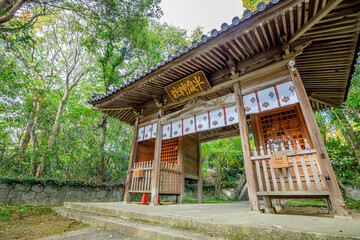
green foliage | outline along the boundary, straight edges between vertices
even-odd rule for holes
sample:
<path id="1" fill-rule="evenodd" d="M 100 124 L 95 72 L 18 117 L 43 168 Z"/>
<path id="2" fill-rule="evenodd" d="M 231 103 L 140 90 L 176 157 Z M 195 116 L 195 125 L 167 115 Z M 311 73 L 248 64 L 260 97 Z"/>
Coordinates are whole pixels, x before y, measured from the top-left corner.
<path id="1" fill-rule="evenodd" d="M 243 0 L 243 6 L 245 9 L 249 9 L 253 11 L 254 11 L 258 8 L 256 8 L 258 4 L 258 3 L 263 2 L 265 2 L 267 4 L 271 1 L 269 0 Z"/>
<path id="2" fill-rule="evenodd" d="M 35 181 L 32 177 L 41 159 L 45 156 L 43 179 L 49 179 L 60 184 L 86 184 L 91 183 L 96 184 L 100 181 L 121 184 L 125 182 L 132 139 L 133 128 L 112 118 L 107 118 L 103 129 L 102 122 L 106 116 L 97 111 L 92 111 L 86 101 L 95 92 L 105 92 L 123 83 L 125 79 L 134 76 L 169 54 L 173 54 L 190 42 L 184 30 L 165 24 L 156 23 L 156 19 L 162 14 L 157 0 L 117 1 L 75 1 L 70 0 L 54 3 L 54 7 L 46 6 L 52 13 L 38 18 L 33 26 L 6 33 L 0 31 L 0 162 L 0 176 L 12 179 L 24 179 Z M 54 125 L 59 107 L 64 95 L 66 60 L 79 56 L 72 72 L 76 72 L 85 65 L 85 70 L 90 74 L 83 76 L 78 84 L 72 88 L 64 103 L 63 111 L 59 115 L 59 129 L 54 133 Z M 28 125 L 33 126 L 27 143 L 25 143 Z M 101 134 L 105 127 L 106 131 L 105 141 L 101 145 Z M 16 15 L 7 25 L 8 27 L 20 19 Z M 48 139 L 54 136 L 54 144 L 49 148 Z M 103 177 L 99 179 L 100 167 L 103 171 Z M 92 60 L 81 63 L 87 57 Z M 20 151 L 25 144 L 24 153 Z M 75 48 L 74 43 L 81 43 Z M 66 59 L 62 53 L 68 54 Z"/>
<path id="3" fill-rule="evenodd" d="M 317 200 L 295 200 L 289 201 L 285 203 L 285 206 L 292 207 L 315 207 L 326 208 L 327 206 L 325 200 L 321 200 L 315 199 Z M 352 199 L 345 199 L 345 203 L 347 208 L 350 209 L 360 209 L 360 201 Z"/>
<path id="4" fill-rule="evenodd" d="M 203 163 L 203 169 L 214 169 L 213 173 L 208 173 L 211 171 L 203 171 L 203 175 L 206 177 L 210 177 L 211 174 L 214 179 L 215 187 L 215 197 L 219 198 L 221 187 L 228 185 L 233 185 L 240 179 L 243 172 L 243 161 L 241 149 L 241 141 L 240 137 L 234 137 L 232 138 L 222 139 L 204 143 L 201 147 L 202 155 L 205 160 Z"/>

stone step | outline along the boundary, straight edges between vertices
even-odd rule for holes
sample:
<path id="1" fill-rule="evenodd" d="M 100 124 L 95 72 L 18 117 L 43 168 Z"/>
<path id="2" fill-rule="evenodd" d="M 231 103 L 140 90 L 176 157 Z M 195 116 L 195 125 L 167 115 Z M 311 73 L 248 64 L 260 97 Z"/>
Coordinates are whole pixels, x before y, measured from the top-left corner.
<path id="1" fill-rule="evenodd" d="M 66 202 L 64 206 L 66 208 L 84 212 L 88 214 L 100 215 L 105 218 L 110 217 L 117 219 L 145 223 L 160 224 L 161 226 L 170 228 L 176 226 L 181 229 L 188 229 L 198 232 L 207 236 L 219 236 L 226 237 L 230 239 L 294 239 L 317 239 L 321 240 L 330 239 L 360 239 L 358 232 L 360 232 L 357 223 L 349 221 L 342 221 L 334 219 L 324 218 L 318 218 L 303 216 L 260 214 L 260 213 L 244 211 L 243 205 L 239 204 L 187 204 L 172 206 L 148 206 L 132 204 L 116 203 L 90 203 Z"/>
<path id="2" fill-rule="evenodd" d="M 209 240 L 222 239 L 222 238 L 206 236 L 202 234 L 193 232 L 189 230 L 182 228 L 182 230 L 171 228 L 164 226 L 158 226 L 150 222 L 146 223 L 142 222 L 132 221 L 89 213 L 83 211 L 62 207 L 58 207 L 53 209 L 60 215 L 64 217 L 77 220 L 90 225 L 90 226 L 108 229 L 118 231 L 124 234 L 136 237 L 140 239 L 147 239 L 151 240 L 155 239 L 162 240 L 194 239 Z"/>

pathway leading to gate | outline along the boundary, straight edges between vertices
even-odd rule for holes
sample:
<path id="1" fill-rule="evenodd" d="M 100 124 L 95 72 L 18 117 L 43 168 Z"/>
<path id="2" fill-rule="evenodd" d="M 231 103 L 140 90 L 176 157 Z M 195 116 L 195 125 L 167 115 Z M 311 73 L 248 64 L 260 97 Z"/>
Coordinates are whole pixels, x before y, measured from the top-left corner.
<path id="1" fill-rule="evenodd" d="M 293 236 L 307 233 L 318 238 L 336 236 L 341 237 L 360 238 L 360 222 L 341 218 L 332 218 L 292 215 L 269 214 L 253 213 L 249 213 L 249 205 L 241 203 L 211 204 L 190 204 L 153 206 L 132 204 L 116 203 L 66 203 L 65 207 L 70 210 L 75 210 L 92 214 L 98 214 L 111 217 L 134 220 L 150 221 L 171 226 L 179 226 L 196 228 L 201 231 L 237 236 L 244 234 L 255 234 L 255 232 L 262 232 L 271 239 L 271 234 L 292 234 Z"/>

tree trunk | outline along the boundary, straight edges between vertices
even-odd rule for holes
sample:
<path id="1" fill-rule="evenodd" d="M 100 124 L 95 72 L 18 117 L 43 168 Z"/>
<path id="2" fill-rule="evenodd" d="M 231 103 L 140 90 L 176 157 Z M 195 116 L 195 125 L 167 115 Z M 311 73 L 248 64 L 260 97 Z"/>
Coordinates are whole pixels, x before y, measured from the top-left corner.
<path id="1" fill-rule="evenodd" d="M 351 143 L 352 147 L 350 148 L 353 153 L 355 154 L 359 165 L 360 163 L 360 141 L 358 141 L 356 137 L 355 132 L 351 125 L 347 119 L 345 115 L 342 111 L 337 112 L 336 110 L 333 110 L 334 113 L 337 118 L 343 129 L 342 130 L 343 135 L 346 141 Z"/>
<path id="2" fill-rule="evenodd" d="M 18 154 L 16 158 L 16 161 L 19 161 L 25 152 L 30 141 L 31 133 L 32 132 L 35 127 L 36 129 L 37 122 L 37 120 L 35 124 L 35 119 L 38 118 L 38 114 L 40 110 L 40 103 L 37 98 L 36 100 L 35 98 L 34 104 L 33 102 L 34 109 L 31 114 L 29 122 L 27 124 L 25 132 L 25 135 L 19 149 Z"/>
<path id="3" fill-rule="evenodd" d="M 103 113 L 101 117 L 101 122 L 99 126 L 100 126 L 101 132 L 101 136 L 99 144 L 99 163 L 98 176 L 100 181 L 105 181 L 104 176 L 104 163 L 105 159 L 104 154 L 104 147 L 106 139 L 107 121 L 108 116 L 107 115 Z"/>
<path id="4" fill-rule="evenodd" d="M 338 184 L 340 188 L 344 193 L 344 196 L 349 199 L 353 198 L 352 194 L 350 192 L 342 182 L 337 178 Z"/>
<path id="5" fill-rule="evenodd" d="M 44 169 L 44 164 L 45 160 L 49 155 L 51 151 L 57 135 L 59 131 L 60 127 L 60 118 L 62 115 L 64 107 L 68 98 L 70 91 L 66 89 L 63 98 L 60 100 L 54 124 L 52 130 L 52 132 L 48 140 L 47 148 L 44 153 L 41 157 L 40 159 L 40 163 L 38 166 L 36 174 L 36 178 L 38 178 L 42 176 Z"/>

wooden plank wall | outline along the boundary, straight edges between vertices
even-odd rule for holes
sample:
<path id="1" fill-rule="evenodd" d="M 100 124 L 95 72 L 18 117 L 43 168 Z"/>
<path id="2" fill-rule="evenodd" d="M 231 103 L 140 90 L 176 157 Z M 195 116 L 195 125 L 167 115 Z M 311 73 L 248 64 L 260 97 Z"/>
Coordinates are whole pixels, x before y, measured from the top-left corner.
<path id="1" fill-rule="evenodd" d="M 138 142 L 138 146 L 136 156 L 136 163 L 140 162 L 153 161 L 154 159 L 154 153 L 155 143 L 155 139 L 148 139 L 150 140 L 142 141 Z"/>
<path id="2" fill-rule="evenodd" d="M 184 157 L 185 163 L 185 179 L 192 179 L 197 180 L 198 178 L 199 169 L 198 158 L 198 148 L 199 146 L 196 134 L 193 134 L 189 135 L 185 135 L 183 144 L 184 148 L 185 158 Z"/>

